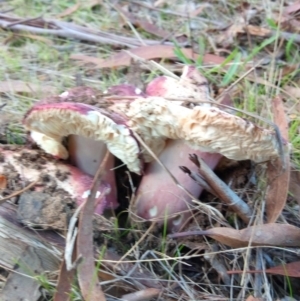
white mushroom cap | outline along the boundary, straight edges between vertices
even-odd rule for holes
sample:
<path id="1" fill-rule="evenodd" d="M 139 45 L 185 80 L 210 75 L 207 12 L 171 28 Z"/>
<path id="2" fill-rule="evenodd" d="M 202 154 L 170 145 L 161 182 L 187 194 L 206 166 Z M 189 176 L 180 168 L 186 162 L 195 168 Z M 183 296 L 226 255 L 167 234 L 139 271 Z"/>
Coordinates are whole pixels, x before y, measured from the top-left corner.
<path id="1" fill-rule="evenodd" d="M 198 106 L 192 109 L 186 108 L 159 97 L 152 97 L 147 99 L 139 98 L 129 104 L 126 114 L 129 120 L 128 125 L 145 139 L 166 137 L 172 139 L 182 139 L 188 142 L 193 148 L 212 153 L 219 153 L 231 159 L 238 160 L 243 160 L 250 159 L 256 162 L 263 162 L 279 156 L 279 148 L 277 139 L 274 131 L 261 128 L 248 121 L 220 110 L 218 108 Z M 288 153 L 289 146 L 284 143 L 284 150 Z"/>
<path id="2" fill-rule="evenodd" d="M 106 116 L 107 112 L 85 104 L 77 103 L 62 102 L 60 103 L 44 104 L 34 106 L 26 115 L 23 121 L 24 125 L 28 130 L 40 133 L 43 135 L 34 134 L 33 137 L 38 137 L 37 143 L 47 152 L 57 156 L 57 151 L 51 153 L 51 146 L 54 145 L 54 149 L 64 149 L 61 144 L 62 138 L 71 135 L 78 135 L 96 140 L 100 140 L 105 142 L 110 152 L 123 161 L 127 165 L 130 170 L 137 173 L 141 173 L 141 163 L 139 157 L 139 148 L 138 144 L 132 135 L 122 116 L 113 116 L 114 120 Z M 46 140 L 47 145 L 41 143 Z M 123 124 L 119 122 L 123 120 Z"/>
<path id="3" fill-rule="evenodd" d="M 69 158 L 68 157 L 68 152 L 64 146 L 63 147 L 61 139 L 59 139 L 59 141 L 56 140 L 39 132 L 33 131 L 31 131 L 30 135 L 34 142 L 47 153 L 52 155 L 58 158 L 65 159 Z"/>

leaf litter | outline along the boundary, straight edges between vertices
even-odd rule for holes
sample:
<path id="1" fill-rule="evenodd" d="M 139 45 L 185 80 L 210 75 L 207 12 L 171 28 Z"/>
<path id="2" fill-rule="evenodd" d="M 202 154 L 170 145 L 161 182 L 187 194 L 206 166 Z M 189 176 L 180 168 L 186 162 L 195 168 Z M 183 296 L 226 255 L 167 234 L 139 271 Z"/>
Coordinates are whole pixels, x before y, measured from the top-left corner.
<path id="1" fill-rule="evenodd" d="M 250 206 L 254 213 L 247 222 L 243 222 L 238 215 L 233 215 L 231 210 L 227 210 L 225 206 L 221 204 L 216 196 L 205 195 L 200 199 L 214 205 L 224 215 L 228 222 L 226 227 L 222 227 L 207 214 L 202 214 L 200 205 L 198 214 L 193 223 L 187 227 L 188 233 L 197 232 L 199 236 L 193 235 L 193 238 L 185 238 L 183 245 L 189 250 L 185 258 L 185 250 L 177 247 L 181 240 L 167 239 L 155 231 L 139 245 L 140 249 L 136 249 L 137 254 L 132 253 L 125 260 L 132 261 L 133 269 L 139 268 L 154 271 L 155 279 L 169 275 L 169 279 L 175 279 L 176 285 L 168 287 L 169 283 L 161 291 L 161 287 L 153 292 L 153 296 L 167 291 L 170 300 L 177 300 L 179 295 L 193 299 L 213 299 L 222 300 L 230 295 L 229 290 L 219 290 L 218 285 L 222 283 L 216 275 L 210 271 L 212 264 L 207 261 L 204 265 L 201 261 L 202 254 L 210 249 L 210 242 L 202 238 L 203 234 L 215 240 L 216 244 L 220 243 L 219 248 L 223 253 L 216 252 L 216 259 L 224 261 L 229 273 L 234 267 L 237 273 L 248 261 L 257 259 L 252 252 L 244 253 L 240 251 L 232 252 L 231 248 L 244 248 L 250 246 L 258 247 L 262 246 L 266 267 L 263 271 L 267 273 L 294 277 L 298 277 L 299 264 L 295 257 L 288 256 L 289 252 L 296 252 L 299 247 L 299 228 L 291 224 L 299 225 L 298 220 L 288 220 L 289 224 L 285 223 L 285 211 L 297 198 L 299 186 L 299 181 L 297 177 L 298 167 L 292 164 L 291 179 L 289 184 L 289 175 L 288 162 L 286 165 L 287 171 L 282 173 L 282 161 L 269 163 L 267 171 L 269 189 L 264 196 L 260 195 L 261 179 L 263 173 L 259 166 L 252 169 L 250 164 L 243 176 L 236 181 L 229 179 L 226 183 L 238 196 Z M 186 7 L 161 1 L 163 5 L 158 5 L 153 11 L 151 7 L 146 8 L 137 3 L 143 14 L 143 8 L 152 18 L 140 18 L 141 14 L 136 14 L 134 4 L 128 4 L 131 15 L 127 16 L 129 20 L 140 32 L 144 31 L 164 38 L 173 32 L 167 30 L 164 22 L 159 27 L 155 21 L 157 16 L 164 7 L 172 7 L 174 15 L 179 21 L 188 20 L 191 28 L 196 31 L 200 28 L 203 33 L 210 35 L 210 52 L 203 53 L 196 47 L 186 48 L 180 44 L 182 53 L 190 60 L 195 63 L 202 60 L 205 67 L 214 68 L 214 66 L 223 64 L 225 59 L 224 54 L 228 54 L 236 46 L 242 47 L 247 55 L 251 52 L 251 47 L 247 48 L 247 39 L 250 44 L 263 40 L 268 37 L 274 35 L 274 30 L 267 25 L 264 17 L 256 7 L 252 7 L 246 3 L 242 13 L 249 16 L 237 23 L 235 18 L 229 18 L 234 21 L 231 25 L 225 20 L 216 18 L 218 13 L 208 5 L 206 9 L 199 7 L 196 14 L 198 19 L 193 16 L 193 11 Z M 176 63 L 181 62 L 175 53 L 176 48 L 172 45 L 160 45 L 158 41 L 144 39 L 146 46 L 142 46 L 136 38 L 127 40 L 110 34 L 107 42 L 116 45 L 106 60 L 96 52 L 85 52 L 84 46 L 70 55 L 70 59 L 85 63 L 92 62 L 95 66 L 94 70 L 98 68 L 112 68 L 112 75 L 118 67 L 130 66 L 132 57 L 127 51 L 146 60 L 158 59 L 169 60 Z M 287 40 L 287 33 L 295 33 L 295 42 L 298 38 L 295 28 L 298 21 L 298 2 L 285 6 L 283 15 L 279 18 L 278 9 L 271 9 L 271 13 L 277 23 L 282 25 L 286 32 L 280 32 L 281 37 Z M 285 115 L 282 105 L 288 96 L 285 94 L 280 97 L 271 96 L 274 113 L 274 121 L 279 126 L 282 136 L 287 139 L 287 119 L 290 115 Z M 200 21 L 204 19 L 208 10 L 217 22 L 229 25 L 223 27 L 222 32 L 216 31 L 212 28 L 206 27 L 204 30 Z M 90 242 L 82 246 L 78 245 L 90 260 L 93 256 L 91 254 L 91 236 L 93 232 L 90 222 L 85 218 L 80 226 L 88 225 L 88 233 L 85 240 Z M 39 20 L 28 21 L 21 18 L 13 20 L 20 25 L 28 25 L 27 30 L 36 34 L 33 23 L 44 29 L 52 23 L 44 23 Z M 203 270 L 202 276 L 209 285 L 203 284 L 203 278 L 198 278 L 190 272 L 183 276 L 191 280 L 192 285 L 188 282 L 182 282 L 181 272 L 185 273 L 190 270 L 182 268 L 187 264 L 198 268 L 197 273 Z M 53 14 L 62 18 L 72 17 L 79 13 L 84 6 L 76 4 L 67 9 L 61 10 L 60 14 Z M 122 242 L 133 245 L 140 237 L 134 226 Z M 222 73 L 222 68 L 208 77 L 215 83 L 211 85 L 213 94 L 218 90 L 218 81 Z M 34 92 L 25 89 L 26 84 L 18 90 L 8 91 L 4 83 L 3 93 L 28 94 L 35 97 Z M 105 43 L 105 38 L 100 35 L 104 33 L 99 30 L 97 39 L 93 36 L 94 32 L 87 30 L 91 36 L 87 39 L 92 43 Z M 239 91 L 246 86 L 245 83 L 241 82 L 242 87 L 235 86 L 229 93 L 235 99 L 245 96 Z M 149 292 L 136 282 L 129 288 L 130 292 L 144 293 Z M 156 263 L 161 260 L 167 264 L 171 253 L 173 266 L 168 266 L 172 273 L 168 272 Z M 145 257 L 148 261 L 150 256 L 147 252 L 159 253 L 161 241 L 163 251 L 155 258 L 153 265 L 150 260 L 146 263 L 142 261 Z M 124 285 L 123 279 L 134 281 L 124 276 L 127 272 L 130 276 L 131 270 L 127 270 L 121 279 L 111 277 L 109 281 Z M 236 297 L 243 290 L 252 294 L 252 285 L 240 289 L 232 288 Z M 271 282 L 266 282 L 277 297 L 283 295 Z M 275 266 L 283 257 L 288 257 L 288 264 Z M 293 85 L 289 82 L 285 87 L 290 94 L 294 94 Z M 13 176 L 8 176 L 10 192 L 13 192 Z M 264 82 L 256 83 L 256 79 L 263 78 L 255 75 L 252 80 L 253 84 L 264 86 Z M 268 68 L 264 66 L 260 66 L 254 71 L 263 76 L 261 69 Z M 86 268 L 87 273 L 83 273 L 78 277 L 91 277 L 90 271 Z M 81 281 L 82 291 L 86 297 L 87 286 Z M 241 14 L 240 7 L 235 7 L 238 13 L 233 16 L 238 18 Z M 216 38 L 222 35 L 227 38 L 220 43 Z M 72 28 L 81 35 L 83 27 Z M 288 188 L 296 197 L 287 197 Z M 64 27 L 64 37 L 69 38 L 68 30 Z M 233 278 L 232 283 L 238 284 L 240 278 Z M 120 266 L 112 262 L 110 272 L 114 271 L 114 266 Z M 149 281 L 151 287 L 151 275 L 146 273 L 146 277 Z M 122 255 L 127 253 L 120 247 L 118 251 Z M 197 259 L 193 261 L 192 255 L 198 252 Z M 261 299 L 249 296 L 247 300 L 256 300 Z M 238 165 L 232 165 L 234 170 L 238 173 Z M 71 21 L 66 25 L 69 29 L 73 26 Z M 192 39 L 194 33 L 190 32 L 187 37 Z M 88 267 L 95 267 L 91 259 Z M 106 5 L 95 1 L 95 6 Z M 119 45 L 128 46 L 129 50 L 125 50 Z M 24 186 L 17 182 L 16 189 Z M 20 26 L 11 26 L 15 30 L 19 30 Z M 105 245 L 93 245 L 98 249 Z M 136 297 L 136 295 L 122 295 L 126 297 Z M 63 266 L 61 277 L 65 276 Z M 70 288 L 70 283 L 65 283 L 66 287 Z M 284 280 L 279 280 L 283 287 Z M 219 11 L 224 14 L 222 6 Z M 173 35 L 174 37 L 179 31 L 181 35 L 181 29 Z M 264 200 L 266 200 L 266 208 L 264 208 Z M 223 71 L 228 67 L 224 64 Z M 58 21 L 57 26 L 63 26 Z M 205 25 L 212 24 L 204 21 Z M 256 201 L 260 197 L 260 204 Z M 176 256 L 174 256 L 174 249 L 176 249 Z M 265 58 L 269 55 L 264 52 Z M 155 46 L 150 43 L 157 42 Z M 128 29 L 123 28 L 123 33 Z M 189 249 L 194 249 L 191 254 Z M 266 219 L 262 216 L 266 213 Z M 142 257 L 147 253 L 149 256 Z M 49 33 L 55 35 L 54 31 Z M 256 10 L 254 14 L 249 14 Z M 265 50 L 270 51 L 270 47 Z M 260 100 L 260 95 L 256 95 Z M 3 183 L 3 187 L 8 184 Z M 283 250 L 275 249 L 279 247 Z M 113 262 L 111 258 L 107 260 Z M 139 275 L 134 275 L 134 279 Z M 257 272 L 262 270 L 256 269 Z"/>
<path id="2" fill-rule="evenodd" d="M 258 225 L 249 227 L 241 230 L 237 230 L 232 228 L 222 227 L 215 227 L 211 229 L 200 231 L 191 231 L 173 234 L 169 235 L 170 238 L 176 238 L 183 237 L 189 235 L 205 235 L 210 237 L 226 245 L 234 248 L 238 248 L 245 247 L 250 245 L 257 246 L 266 246 L 289 247 L 300 247 L 300 228 L 287 224 L 280 224 L 270 223 L 268 224 Z"/>
<path id="3" fill-rule="evenodd" d="M 289 188 L 290 172 L 290 162 L 289 153 L 282 158 L 277 159 L 273 162 L 269 162 L 267 168 L 267 173 L 268 185 L 266 195 L 266 202 L 267 222 L 272 223 L 276 222 L 284 207 L 286 203 Z M 273 99 L 272 104 L 272 109 L 274 117 L 274 122 L 278 126 L 282 136 L 288 142 L 288 123 L 283 104 L 282 98 L 278 96 Z"/>

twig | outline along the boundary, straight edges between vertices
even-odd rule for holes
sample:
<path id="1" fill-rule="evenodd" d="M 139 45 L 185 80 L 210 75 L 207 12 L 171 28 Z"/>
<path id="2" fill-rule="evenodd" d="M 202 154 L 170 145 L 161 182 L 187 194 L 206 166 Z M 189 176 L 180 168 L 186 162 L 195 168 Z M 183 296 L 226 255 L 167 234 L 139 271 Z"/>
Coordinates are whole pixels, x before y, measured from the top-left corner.
<path id="1" fill-rule="evenodd" d="M 152 288 L 148 288 L 143 290 L 142 290 L 132 293 L 127 294 L 122 296 L 121 299 L 124 301 L 145 301 L 158 297 L 158 295 L 162 292 L 160 289 Z"/>
<path id="2" fill-rule="evenodd" d="M 42 19 L 42 16 L 38 16 L 38 17 L 31 18 L 20 20 L 13 22 L 12 22 L 9 24 L 8 24 L 6 28 L 10 28 L 16 25 L 21 24 L 25 24 L 31 21 L 35 21 L 36 20 Z"/>
<path id="3" fill-rule="evenodd" d="M 33 20 L 12 17 L 5 14 L 0 14 L 0 27 L 6 29 L 11 26 L 10 30 L 15 31 L 23 31 L 30 32 L 36 34 L 47 35 L 51 35 L 65 38 L 81 40 L 101 44 L 120 45 L 132 48 L 136 47 L 141 46 L 141 42 L 135 38 L 122 36 L 98 30 L 96 30 L 81 26 L 67 22 L 55 20 L 50 20 L 38 19 L 38 27 L 30 24 L 20 24 L 25 21 L 28 22 Z M 143 42 L 147 45 L 157 45 L 161 43 L 158 41 L 148 39 L 144 39 Z M 166 42 L 165 45 L 174 45 L 170 42 Z"/>
<path id="4" fill-rule="evenodd" d="M 204 179 L 200 175 L 184 166 L 179 166 L 180 169 L 185 173 L 189 175 L 191 179 L 192 179 L 200 186 L 204 189 L 209 192 L 215 196 L 217 196 L 217 195 Z"/>
<path id="5" fill-rule="evenodd" d="M 195 154 L 190 156 L 190 160 L 199 168 L 199 172 L 204 178 L 207 182 L 217 194 L 221 200 L 227 204 L 241 217 L 244 222 L 248 223 L 253 213 L 250 207 L 242 200 L 219 178 L 215 174 L 200 157 L 199 159 Z"/>
<path id="6" fill-rule="evenodd" d="M 211 265 L 214 270 L 216 271 L 223 281 L 226 286 L 230 287 L 231 281 L 231 280 L 227 273 L 227 270 L 221 258 L 218 253 L 219 249 L 217 244 L 215 242 L 213 245 L 212 243 L 211 249 L 210 251 L 206 251 L 206 254 L 204 255 L 204 259 L 208 261 Z"/>
<path id="7" fill-rule="evenodd" d="M 18 191 L 13 193 L 8 196 L 4 197 L 5 198 L 0 199 L 0 204 L 2 204 L 11 198 L 19 195 L 25 192 L 34 186 L 39 180 L 39 179 L 35 181 L 30 184 L 24 188 Z"/>
<path id="8" fill-rule="evenodd" d="M 69 271 L 77 267 L 79 257 L 73 264 L 72 261 L 73 251 L 78 231 L 78 227 L 75 227 L 78 219 L 78 216 L 84 204 L 83 202 L 76 210 L 70 220 L 67 234 L 66 239 L 66 244 L 64 257 L 65 259 L 66 267 L 67 271 Z"/>

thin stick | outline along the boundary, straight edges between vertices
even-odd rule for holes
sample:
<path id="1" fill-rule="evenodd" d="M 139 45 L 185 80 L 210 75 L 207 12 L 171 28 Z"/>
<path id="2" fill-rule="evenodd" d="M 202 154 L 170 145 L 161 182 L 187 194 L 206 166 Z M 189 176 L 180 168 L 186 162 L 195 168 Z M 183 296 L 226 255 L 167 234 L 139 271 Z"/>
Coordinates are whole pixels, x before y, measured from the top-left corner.
<path id="1" fill-rule="evenodd" d="M 190 160 L 199 168 L 200 175 L 201 174 L 207 182 L 217 194 L 222 201 L 230 206 L 241 218 L 244 222 L 249 223 L 251 217 L 253 213 L 250 207 L 241 199 L 220 179 L 216 175 L 204 161 L 195 154 L 190 156 Z"/>
<path id="2" fill-rule="evenodd" d="M 217 195 L 204 179 L 200 175 L 184 166 L 179 166 L 180 169 L 185 173 L 189 175 L 191 179 L 192 179 L 200 186 L 205 190 L 209 192 L 215 196 L 217 196 Z"/>
<path id="3" fill-rule="evenodd" d="M 30 184 L 24 188 L 16 192 L 12 193 L 12 194 L 1 199 L 0 200 L 0 204 L 2 204 L 6 201 L 13 197 L 17 196 L 25 192 L 34 186 L 39 180 L 39 179 L 35 181 Z"/>
<path id="4" fill-rule="evenodd" d="M 8 28 L 9 28 L 19 24 L 25 24 L 31 21 L 33 21 L 38 20 L 42 18 L 42 16 L 38 16 L 40 17 L 35 17 L 26 19 L 20 20 L 13 22 L 12 22 L 5 27 Z"/>
<path id="5" fill-rule="evenodd" d="M 73 264 L 72 261 L 72 257 L 76 239 L 78 231 L 78 229 L 76 226 L 79 214 L 84 204 L 83 202 L 76 210 L 70 220 L 67 234 L 66 239 L 66 244 L 64 257 L 67 271 L 69 271 L 77 267 L 77 264 L 78 260 L 76 260 Z"/>

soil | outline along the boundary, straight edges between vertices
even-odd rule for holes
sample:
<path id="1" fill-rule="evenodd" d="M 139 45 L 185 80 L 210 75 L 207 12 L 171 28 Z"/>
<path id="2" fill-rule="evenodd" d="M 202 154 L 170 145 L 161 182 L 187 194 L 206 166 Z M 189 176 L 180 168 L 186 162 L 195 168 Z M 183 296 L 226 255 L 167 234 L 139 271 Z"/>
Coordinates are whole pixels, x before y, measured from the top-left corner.
<path id="1" fill-rule="evenodd" d="M 31 150 L 18 146 L 2 145 L 1 148 L 0 160 L 1 164 L 0 171 L 1 176 L 6 178 L 6 187 L 0 191 L 1 195 L 4 197 L 22 189 L 28 185 L 33 181 L 39 180 L 37 184 L 28 191 L 9 200 L 16 204 L 19 204 L 18 211 L 18 218 L 26 225 L 30 227 L 38 227 L 44 229 L 57 229 L 62 230 L 66 229 L 68 215 L 71 214 L 72 210 L 75 206 L 76 200 L 66 191 L 57 187 L 57 181 L 51 174 L 47 173 L 47 168 L 50 164 L 55 167 L 55 160 L 39 150 Z M 58 177 L 62 181 L 68 177 L 68 173 L 59 171 L 59 163 L 56 173 Z"/>

